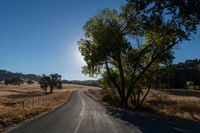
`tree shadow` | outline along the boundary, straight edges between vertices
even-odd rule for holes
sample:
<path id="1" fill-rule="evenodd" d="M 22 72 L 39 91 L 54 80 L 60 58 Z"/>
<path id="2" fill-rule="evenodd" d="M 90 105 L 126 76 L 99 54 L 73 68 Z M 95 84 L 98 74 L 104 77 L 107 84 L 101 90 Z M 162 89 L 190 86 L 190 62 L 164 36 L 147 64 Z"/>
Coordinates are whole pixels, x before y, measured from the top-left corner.
<path id="1" fill-rule="evenodd" d="M 117 119 L 121 120 L 128 123 L 135 127 L 138 127 L 141 132 L 144 133 L 195 133 L 200 132 L 200 121 L 196 121 L 184 120 L 176 117 L 176 118 L 171 116 L 167 116 L 160 114 L 154 114 L 147 112 L 148 113 L 134 112 L 130 112 L 117 109 L 112 109 L 114 108 L 107 107 L 107 113 L 113 117 Z"/>

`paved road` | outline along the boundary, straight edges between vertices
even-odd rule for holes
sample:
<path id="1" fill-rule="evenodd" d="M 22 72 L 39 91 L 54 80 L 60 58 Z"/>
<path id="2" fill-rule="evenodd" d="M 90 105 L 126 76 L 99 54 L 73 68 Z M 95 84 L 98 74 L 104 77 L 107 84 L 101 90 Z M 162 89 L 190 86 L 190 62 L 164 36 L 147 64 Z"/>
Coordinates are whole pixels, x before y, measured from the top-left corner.
<path id="1" fill-rule="evenodd" d="M 161 120 L 155 120 L 147 119 L 143 116 L 134 115 L 123 111 L 115 110 L 106 107 L 87 96 L 81 91 L 77 91 L 73 93 L 73 94 L 69 102 L 60 108 L 39 118 L 25 124 L 24 124 L 9 133 L 138 133 L 145 132 L 143 133 L 153 132 L 151 133 L 160 132 L 165 133 L 186 132 L 192 132 L 191 130 L 187 130 L 179 128 L 174 128 L 173 126 L 162 124 Z M 196 131 L 198 130 L 193 130 Z"/>

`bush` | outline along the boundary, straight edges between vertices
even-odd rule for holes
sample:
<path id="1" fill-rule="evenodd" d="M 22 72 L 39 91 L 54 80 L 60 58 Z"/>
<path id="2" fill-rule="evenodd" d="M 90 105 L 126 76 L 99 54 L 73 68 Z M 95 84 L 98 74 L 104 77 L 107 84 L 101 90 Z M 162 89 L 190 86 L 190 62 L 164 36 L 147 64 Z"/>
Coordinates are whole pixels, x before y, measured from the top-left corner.
<path id="1" fill-rule="evenodd" d="M 194 82 L 192 81 L 187 81 L 186 84 L 187 89 L 195 90 L 199 90 L 200 88 L 200 86 L 198 85 L 194 85 Z"/>
<path id="2" fill-rule="evenodd" d="M 198 85 L 194 85 L 193 89 L 196 90 L 200 90 L 200 86 Z"/>
<path id="3" fill-rule="evenodd" d="M 102 100 L 109 103 L 109 104 L 118 106 L 120 102 L 120 100 L 115 89 L 111 88 L 107 88 L 104 86 L 101 91 L 101 93 L 103 97 L 103 99 Z"/>
<path id="4" fill-rule="evenodd" d="M 35 83 L 31 80 L 28 80 L 27 83 L 28 84 L 32 84 Z"/>
<path id="5" fill-rule="evenodd" d="M 24 83 L 24 81 L 19 77 L 13 77 L 15 78 L 8 79 L 4 81 L 4 84 L 7 85 L 11 84 L 12 85 L 20 85 Z"/>

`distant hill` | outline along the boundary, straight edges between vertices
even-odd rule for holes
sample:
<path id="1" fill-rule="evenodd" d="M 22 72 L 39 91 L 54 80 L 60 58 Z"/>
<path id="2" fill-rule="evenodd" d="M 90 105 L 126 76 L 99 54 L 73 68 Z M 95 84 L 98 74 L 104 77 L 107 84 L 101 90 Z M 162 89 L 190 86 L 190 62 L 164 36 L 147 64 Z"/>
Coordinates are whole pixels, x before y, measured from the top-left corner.
<path id="1" fill-rule="evenodd" d="M 61 81 L 64 83 L 73 84 L 84 85 L 88 86 L 92 86 L 99 87 L 99 81 L 97 80 L 83 80 L 85 81 L 74 80 L 68 81 L 70 80 L 65 80 Z"/>
<path id="2" fill-rule="evenodd" d="M 15 73 L 8 71 L 4 70 L 0 70 L 0 81 L 2 81 L 13 78 L 14 77 L 19 77 L 25 80 L 30 80 L 39 81 L 41 77 L 41 76 L 33 74 L 29 74 Z"/>

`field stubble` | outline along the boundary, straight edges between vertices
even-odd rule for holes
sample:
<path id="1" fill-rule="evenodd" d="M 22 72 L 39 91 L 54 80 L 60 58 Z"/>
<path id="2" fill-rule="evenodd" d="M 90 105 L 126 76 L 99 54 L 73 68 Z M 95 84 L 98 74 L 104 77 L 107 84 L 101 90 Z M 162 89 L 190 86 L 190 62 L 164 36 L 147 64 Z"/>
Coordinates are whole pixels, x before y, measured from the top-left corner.
<path id="1" fill-rule="evenodd" d="M 54 90 L 54 93 L 48 95 L 43 93 L 43 92 L 39 86 L 39 85 L 35 83 L 36 84 L 28 85 L 25 84 L 20 86 L 14 86 L 12 85 L 6 86 L 0 83 L 0 128 L 3 129 L 6 127 L 9 127 L 17 124 L 23 121 L 29 120 L 34 117 L 38 115 L 52 110 L 60 106 L 68 100 L 70 96 L 72 91 L 79 89 L 80 91 L 80 89 L 84 91 L 88 89 L 88 88 L 92 88 L 94 87 L 80 86 L 82 85 L 65 84 L 63 85 L 63 89 L 59 90 Z"/>

